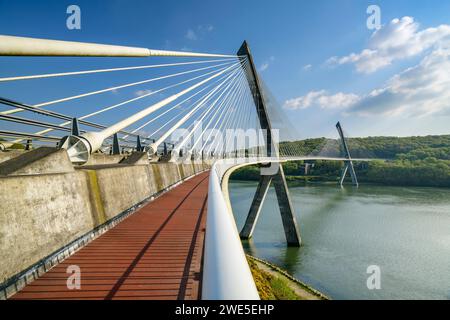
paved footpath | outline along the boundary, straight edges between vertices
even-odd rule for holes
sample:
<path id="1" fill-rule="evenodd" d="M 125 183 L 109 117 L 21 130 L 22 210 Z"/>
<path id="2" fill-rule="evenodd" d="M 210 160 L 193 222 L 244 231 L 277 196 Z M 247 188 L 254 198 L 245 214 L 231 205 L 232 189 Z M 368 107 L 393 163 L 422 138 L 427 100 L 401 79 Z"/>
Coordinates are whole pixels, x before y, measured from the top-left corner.
<path id="1" fill-rule="evenodd" d="M 28 285 L 10 299 L 187 299 L 199 299 L 201 288 L 203 244 L 204 240 L 209 172 L 195 176 L 151 202 L 53 268 L 41 277 Z M 65 272 L 70 265 L 79 265 L 81 272 L 81 290 L 68 290 L 67 285 L 67 278 L 71 275 Z"/>

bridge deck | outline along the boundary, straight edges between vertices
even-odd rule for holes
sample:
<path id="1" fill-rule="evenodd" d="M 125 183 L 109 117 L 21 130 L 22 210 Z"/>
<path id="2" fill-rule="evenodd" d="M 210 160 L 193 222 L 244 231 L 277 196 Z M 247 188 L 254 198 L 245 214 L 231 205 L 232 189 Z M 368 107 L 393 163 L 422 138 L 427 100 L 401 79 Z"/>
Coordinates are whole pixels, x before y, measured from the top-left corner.
<path id="1" fill-rule="evenodd" d="M 150 203 L 86 246 L 14 295 L 11 299 L 200 299 L 201 281 L 201 260 L 203 253 L 208 183 L 208 173 L 203 173 L 183 183 Z M 66 271 L 69 265 L 78 265 L 81 271 L 81 290 L 69 290 L 66 285 L 69 275 Z"/>

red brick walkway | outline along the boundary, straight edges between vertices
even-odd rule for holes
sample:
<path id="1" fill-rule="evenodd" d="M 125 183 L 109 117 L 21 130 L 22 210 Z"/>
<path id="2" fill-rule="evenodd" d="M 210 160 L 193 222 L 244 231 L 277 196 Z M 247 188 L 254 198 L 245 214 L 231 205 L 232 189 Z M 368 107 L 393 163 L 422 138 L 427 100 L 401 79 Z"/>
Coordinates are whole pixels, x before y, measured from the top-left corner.
<path id="1" fill-rule="evenodd" d="M 203 253 L 208 183 L 208 173 L 203 173 L 187 181 L 153 201 L 86 246 L 14 295 L 11 299 L 199 299 L 201 287 L 201 260 Z M 70 265 L 79 265 L 81 272 L 81 290 L 68 290 L 66 283 L 70 274 L 65 272 Z"/>

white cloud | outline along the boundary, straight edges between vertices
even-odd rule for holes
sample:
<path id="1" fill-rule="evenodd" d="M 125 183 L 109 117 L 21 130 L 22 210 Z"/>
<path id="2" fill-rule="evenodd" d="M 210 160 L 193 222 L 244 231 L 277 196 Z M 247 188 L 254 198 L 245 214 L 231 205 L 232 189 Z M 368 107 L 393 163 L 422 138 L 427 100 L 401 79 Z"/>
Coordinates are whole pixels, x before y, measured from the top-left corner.
<path id="1" fill-rule="evenodd" d="M 310 92 L 303 96 L 285 101 L 284 107 L 288 109 L 304 109 L 312 107 L 318 107 L 323 109 L 332 108 L 340 108 L 345 114 L 357 114 L 363 116 L 378 115 L 416 117 L 434 114 L 450 115 L 450 46 L 446 48 L 440 48 L 435 50 L 428 55 L 417 65 L 407 69 L 388 80 L 384 86 L 373 90 L 368 94 L 359 96 L 351 93 L 338 93 L 330 95 L 324 90 Z"/>
<path id="2" fill-rule="evenodd" d="M 383 88 L 374 90 L 350 107 L 346 112 L 364 115 L 382 114 L 390 115 L 420 116 L 450 111 L 450 48 L 445 49 L 437 49 L 427 56 L 417 65 L 404 71 L 390 79 Z"/>
<path id="3" fill-rule="evenodd" d="M 259 71 L 262 72 L 268 69 L 269 65 L 269 63 L 267 62 L 265 62 L 260 66 Z"/>
<path id="4" fill-rule="evenodd" d="M 275 57 L 274 56 L 270 56 L 268 60 L 267 60 L 259 67 L 259 71 L 262 72 L 268 69 L 271 63 L 275 61 Z"/>
<path id="5" fill-rule="evenodd" d="M 424 29 L 419 31 L 419 24 L 411 17 L 406 16 L 400 19 L 393 19 L 389 24 L 374 32 L 369 40 L 368 47 L 359 53 L 352 53 L 346 56 L 340 57 L 333 57 L 327 60 L 327 65 L 333 65 L 354 64 L 358 72 L 363 73 L 371 73 L 376 71 L 391 64 L 395 61 L 415 56 L 422 53 L 431 48 L 437 48 L 449 41 L 450 41 L 450 25 L 441 25 L 437 27 Z"/>
<path id="6" fill-rule="evenodd" d="M 208 24 L 206 25 L 198 25 L 196 28 L 192 29 L 193 28 L 188 29 L 185 35 L 185 38 L 189 40 L 194 41 L 201 39 L 204 35 L 213 31 L 215 27 L 209 24 Z"/>
<path id="7" fill-rule="evenodd" d="M 306 64 L 308 65 L 305 65 L 301 68 L 305 71 L 307 71 L 311 69 L 312 67 L 312 65 L 310 64 Z"/>
<path id="8" fill-rule="evenodd" d="M 213 26 L 209 24 L 205 25 L 199 25 L 197 28 L 200 32 L 204 33 L 208 32 L 212 32 L 214 30 L 214 26 Z"/>
<path id="9" fill-rule="evenodd" d="M 186 39 L 194 41 L 198 39 L 198 37 L 194 30 L 190 29 L 188 29 L 188 31 L 186 33 L 185 37 Z"/>
<path id="10" fill-rule="evenodd" d="M 135 92 L 135 95 L 139 97 L 141 96 L 153 94 L 151 93 L 155 92 L 149 89 L 146 90 L 139 90 Z"/>
<path id="11" fill-rule="evenodd" d="M 312 91 L 305 95 L 295 98 L 287 100 L 284 105 L 285 108 L 294 110 L 295 109 L 304 109 L 312 107 L 319 107 L 323 109 L 335 109 L 346 108 L 355 104 L 359 100 L 358 96 L 352 93 L 348 94 L 340 92 L 332 95 L 328 94 L 324 89 L 320 91 Z"/>

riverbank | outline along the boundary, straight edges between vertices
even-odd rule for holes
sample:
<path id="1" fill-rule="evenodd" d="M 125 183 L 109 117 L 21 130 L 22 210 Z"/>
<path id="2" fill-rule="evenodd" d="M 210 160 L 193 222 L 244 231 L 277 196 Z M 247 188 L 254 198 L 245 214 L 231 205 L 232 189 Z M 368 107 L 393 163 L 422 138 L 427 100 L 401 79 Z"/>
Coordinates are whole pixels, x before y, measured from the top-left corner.
<path id="1" fill-rule="evenodd" d="M 262 300 L 329 300 L 329 298 L 320 292 L 298 280 L 280 268 L 268 262 L 249 255 L 247 255 L 247 259 L 257 286 L 258 292 Z"/>

